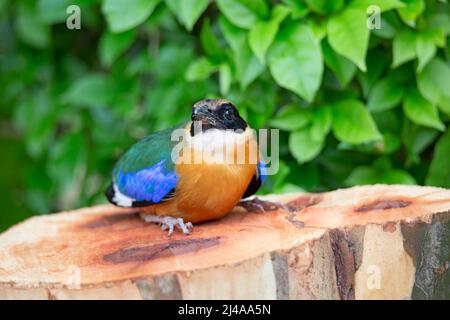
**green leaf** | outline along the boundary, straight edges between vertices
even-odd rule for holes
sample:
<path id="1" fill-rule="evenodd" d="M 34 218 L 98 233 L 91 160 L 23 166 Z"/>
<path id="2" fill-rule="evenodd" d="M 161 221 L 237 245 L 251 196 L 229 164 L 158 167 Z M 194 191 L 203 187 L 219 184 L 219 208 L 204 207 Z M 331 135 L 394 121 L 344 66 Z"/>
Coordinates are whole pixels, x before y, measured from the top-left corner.
<path id="1" fill-rule="evenodd" d="M 385 154 L 390 154 L 396 152 L 400 148 L 401 142 L 399 138 L 395 134 L 388 132 L 387 132 L 383 134 L 383 141 L 381 145 L 381 152 Z"/>
<path id="2" fill-rule="evenodd" d="M 188 81 L 195 81 L 204 80 L 208 78 L 212 73 L 218 70 L 218 67 L 210 62 L 207 58 L 203 57 L 195 60 L 190 64 L 186 71 L 185 78 Z"/>
<path id="3" fill-rule="evenodd" d="M 242 44 L 246 41 L 247 37 L 244 29 L 239 28 L 234 25 L 228 20 L 223 16 L 219 16 L 219 22 L 220 28 L 227 42 L 231 48 L 234 52 L 238 52 L 241 48 Z"/>
<path id="4" fill-rule="evenodd" d="M 82 133 L 78 132 L 79 133 L 73 133 L 65 134 L 56 141 L 50 150 L 49 155 L 49 162 L 51 164 L 48 168 L 48 172 L 53 181 L 59 188 L 64 189 L 75 183 L 77 179 L 80 179 L 80 175 L 84 175 L 80 169 L 81 166 L 86 163 L 86 148 Z"/>
<path id="5" fill-rule="evenodd" d="M 450 129 L 448 129 L 444 136 L 443 134 L 436 144 L 433 157 L 426 180 L 426 184 L 436 186 L 450 188 L 450 168 L 449 164 L 450 144 Z"/>
<path id="6" fill-rule="evenodd" d="M 284 107 L 277 113 L 274 119 L 269 120 L 269 124 L 273 127 L 278 128 L 284 130 L 291 131 L 299 129 L 304 127 L 310 123 L 312 114 L 310 108 L 303 108 L 293 104 Z"/>
<path id="7" fill-rule="evenodd" d="M 365 185 L 381 183 L 386 184 L 403 184 L 412 185 L 416 184 L 415 179 L 407 172 L 403 170 L 397 169 L 392 169 L 381 171 L 375 169 L 367 166 L 361 166 L 356 168 L 351 172 L 349 176 L 345 182 L 345 184 L 349 186 L 360 185 Z"/>
<path id="8" fill-rule="evenodd" d="M 417 84 L 420 91 L 423 96 L 424 97 L 433 104 L 439 106 L 443 112 L 450 114 L 450 93 L 448 89 L 448 85 L 450 82 L 450 67 L 439 58 L 434 58 L 423 70 L 417 77 Z"/>
<path id="9" fill-rule="evenodd" d="M 331 17 L 328 22 L 327 27 L 328 40 L 332 48 L 338 53 L 349 59 L 357 65 L 360 70 L 366 71 L 366 67 L 365 58 L 368 46 L 370 34 L 366 24 L 366 14 L 364 10 L 348 8 Z"/>
<path id="10" fill-rule="evenodd" d="M 229 64 L 228 63 L 224 63 L 220 65 L 219 70 L 219 76 L 220 92 L 222 95 L 226 95 L 229 91 L 231 85 L 232 79 L 231 69 Z"/>
<path id="11" fill-rule="evenodd" d="M 106 18 L 110 30 L 115 33 L 126 31 L 135 27 L 144 22 L 151 15 L 155 8 L 162 0 L 137 0 L 133 1 L 123 0 L 105 0 L 102 4 L 102 11 Z"/>
<path id="12" fill-rule="evenodd" d="M 289 166 L 282 160 L 280 160 L 279 163 L 279 169 L 277 173 L 275 175 L 267 176 L 268 180 L 266 184 L 270 186 L 270 190 L 276 190 L 281 189 L 282 186 L 284 186 L 285 179 L 288 177 L 291 170 Z"/>
<path id="13" fill-rule="evenodd" d="M 402 1 L 396 0 L 353 0 L 349 3 L 348 8 L 354 8 L 366 10 L 369 6 L 374 5 L 380 8 L 381 13 L 382 12 L 390 10 L 397 8 L 401 8 L 405 7 L 405 5 Z"/>
<path id="14" fill-rule="evenodd" d="M 321 42 L 323 38 L 325 38 L 327 34 L 327 24 L 325 20 L 316 19 L 312 18 L 314 19 L 308 19 L 307 23 L 313 35 L 317 40 L 317 41 Z"/>
<path id="15" fill-rule="evenodd" d="M 281 0 L 284 4 L 288 5 L 292 12 L 291 15 L 292 19 L 299 19 L 307 15 L 309 11 L 309 8 L 303 2 L 296 0 Z"/>
<path id="16" fill-rule="evenodd" d="M 242 29 L 238 28 L 233 25 L 225 18 L 221 17 L 219 21 L 220 26 L 225 38 L 233 51 L 233 60 L 236 74 L 235 75 L 240 84 L 242 90 L 246 89 L 264 70 L 264 65 L 260 63 L 249 47 L 247 33 Z"/>
<path id="17" fill-rule="evenodd" d="M 379 29 L 376 28 L 371 29 L 371 32 L 381 38 L 386 39 L 393 39 L 397 32 L 396 28 L 393 24 L 392 21 L 388 20 L 385 16 L 380 16 L 381 18 L 381 28 Z M 371 27 L 372 28 L 372 25 L 373 21 L 370 21 Z"/>
<path id="18" fill-rule="evenodd" d="M 412 151 L 417 154 L 421 153 L 429 146 L 434 142 L 438 134 L 438 132 L 434 130 L 422 127 L 417 127 L 416 125 L 417 130 L 415 130 L 414 135 L 412 139 L 410 139 L 411 147 Z M 407 144 L 404 141 L 405 145 Z"/>
<path id="19" fill-rule="evenodd" d="M 289 136 L 289 149 L 291 153 L 298 162 L 301 163 L 307 162 L 315 158 L 319 154 L 323 147 L 324 143 L 324 138 L 317 140 L 312 137 L 309 127 L 305 127 L 297 131 L 291 132 Z"/>
<path id="20" fill-rule="evenodd" d="M 221 46 L 218 39 L 213 32 L 209 19 L 205 19 L 200 32 L 200 41 L 203 49 L 205 53 L 215 61 L 219 61 L 223 60 L 224 56 L 224 51 Z"/>
<path id="21" fill-rule="evenodd" d="M 417 68 L 417 72 L 420 73 L 428 62 L 432 59 L 436 52 L 436 47 L 434 43 L 434 37 L 429 33 L 420 33 L 417 38 L 416 43 L 416 51 L 419 63 Z"/>
<path id="22" fill-rule="evenodd" d="M 42 156 L 48 149 L 54 134 L 54 128 L 57 124 L 57 112 L 56 103 L 43 91 L 38 91 L 32 95 L 23 95 L 23 97 L 16 106 L 14 112 L 14 123 L 24 134 L 27 153 L 33 157 Z"/>
<path id="23" fill-rule="evenodd" d="M 268 8 L 267 3 L 263 0 L 216 0 L 217 4 L 220 10 L 230 22 L 237 26 L 245 29 L 249 29 L 258 19 L 267 17 L 268 12 Z"/>
<path id="24" fill-rule="evenodd" d="M 272 14 L 272 18 L 268 21 L 259 21 L 254 24 L 250 29 L 248 38 L 250 47 L 257 57 L 261 63 L 265 63 L 265 55 L 268 49 L 272 43 L 278 31 L 280 24 L 288 14 L 291 10 L 287 7 L 282 5 L 278 5 L 273 8 Z"/>
<path id="25" fill-rule="evenodd" d="M 423 0 L 403 0 L 403 1 L 406 5 L 406 7 L 397 9 L 398 12 L 402 20 L 407 24 L 412 27 L 415 27 L 415 24 L 416 20 L 425 8 L 425 4 Z"/>
<path id="26" fill-rule="evenodd" d="M 311 8 L 313 11 L 318 13 L 324 15 L 330 14 L 339 10 L 343 7 L 344 3 L 344 0 L 335 0 L 331 1 L 327 0 L 305 0 L 305 1 L 310 9 Z"/>
<path id="27" fill-rule="evenodd" d="M 344 57 L 334 52 L 327 41 L 322 41 L 322 52 L 323 52 L 326 65 L 331 69 L 336 76 L 343 87 L 347 85 L 354 76 L 356 72 L 356 66 L 350 61 Z"/>
<path id="28" fill-rule="evenodd" d="M 267 50 L 273 41 L 278 30 L 279 24 L 272 22 L 268 22 L 260 21 L 255 24 L 250 30 L 249 35 L 249 43 L 250 47 L 257 57 L 261 63 L 265 63 L 265 55 Z"/>
<path id="29" fill-rule="evenodd" d="M 361 166 L 359 167 L 358 167 L 353 170 L 345 181 L 345 184 L 348 186 L 362 185 L 375 184 L 376 182 L 376 174 L 374 170 L 374 169 L 368 166 Z"/>
<path id="30" fill-rule="evenodd" d="M 257 14 L 259 19 L 268 19 L 269 15 L 269 8 L 268 1 L 266 0 L 234 0 L 239 2 Z"/>
<path id="31" fill-rule="evenodd" d="M 408 166 L 412 164 L 416 164 L 420 163 L 420 159 L 419 155 L 436 140 L 436 138 L 439 132 L 434 129 L 416 125 L 409 121 L 405 121 L 403 127 L 401 137 L 402 141 L 407 153 L 407 157 L 405 165 Z"/>
<path id="32" fill-rule="evenodd" d="M 276 4 L 278 5 L 275 5 L 271 12 L 270 19 L 270 21 L 275 21 L 279 23 L 281 23 L 287 16 L 291 11 L 292 10 L 288 7 L 280 4 Z"/>
<path id="33" fill-rule="evenodd" d="M 126 68 L 125 75 L 129 77 L 136 77 L 137 75 L 141 75 L 150 71 L 152 62 L 150 57 L 147 52 L 141 52 L 141 53 L 132 59 L 129 63 Z"/>
<path id="34" fill-rule="evenodd" d="M 36 13 L 36 10 L 34 6 L 31 2 L 19 2 L 17 6 L 18 11 L 18 15 L 15 26 L 18 37 L 27 44 L 36 48 L 41 49 L 45 48 L 49 45 L 50 39 L 50 26 L 44 23 Z"/>
<path id="35" fill-rule="evenodd" d="M 37 5 L 39 13 L 38 14 L 42 21 L 47 23 L 51 23 L 64 22 L 68 16 L 66 12 L 67 7 L 68 7 L 72 4 L 76 4 L 80 1 L 68 0 L 39 0 Z"/>
<path id="36" fill-rule="evenodd" d="M 323 70 L 323 63 L 320 45 L 317 40 L 313 38 L 309 29 L 306 25 L 297 23 L 285 26 L 278 34 L 269 51 L 268 60 L 271 73 L 275 80 L 279 85 L 296 93 L 308 101 L 312 101 L 321 83 Z"/>
<path id="37" fill-rule="evenodd" d="M 114 61 L 129 48 L 134 41 L 136 36 L 135 30 L 131 30 L 126 32 L 116 34 L 106 31 L 102 36 L 99 47 L 99 53 L 101 62 L 105 66 L 111 66 Z"/>
<path id="38" fill-rule="evenodd" d="M 446 96 L 441 96 L 440 102 L 439 102 L 438 106 L 440 110 L 448 115 L 450 114 L 450 94 Z"/>
<path id="39" fill-rule="evenodd" d="M 336 103 L 332 106 L 333 117 L 332 128 L 334 135 L 341 141 L 353 144 L 357 144 L 381 139 L 381 136 L 376 126 L 376 125 L 367 109 L 362 103 L 356 100 L 344 100 Z"/>
<path id="40" fill-rule="evenodd" d="M 63 101 L 81 107 L 85 106 L 92 107 L 105 106 L 111 103 L 114 97 L 115 90 L 114 85 L 109 78 L 102 74 L 97 74 L 94 73 L 90 74 L 86 74 L 75 82 L 63 96 Z"/>
<path id="41" fill-rule="evenodd" d="M 398 32 L 393 41 L 393 58 L 392 67 L 395 68 L 406 62 L 411 60 L 416 57 L 416 36 L 413 32 L 408 29 L 404 29 Z"/>
<path id="42" fill-rule="evenodd" d="M 395 80 L 393 76 L 388 76 L 375 84 L 369 94 L 368 103 L 368 107 L 371 112 L 376 112 L 385 111 L 393 108 L 397 106 L 400 102 L 403 94 L 403 90 L 399 84 Z"/>
<path id="43" fill-rule="evenodd" d="M 187 30 L 191 31 L 196 22 L 203 12 L 205 11 L 209 4 L 209 0 L 165 0 L 165 2 L 171 11 L 184 26 L 185 26 Z"/>
<path id="44" fill-rule="evenodd" d="M 430 37 L 436 46 L 440 47 L 441 48 L 445 48 L 447 43 L 446 40 L 446 33 L 444 29 L 445 28 L 439 28 L 435 29 L 430 29 L 426 30 L 426 33 L 428 33 L 428 37 Z"/>
<path id="45" fill-rule="evenodd" d="M 339 143 L 338 148 L 340 150 L 349 150 L 367 154 L 390 154 L 396 151 L 400 148 L 400 139 L 394 134 L 389 132 L 385 132 L 387 133 L 382 134 L 382 140 L 379 140 L 365 143 L 356 145 L 343 142 Z"/>
<path id="46" fill-rule="evenodd" d="M 450 34 L 450 16 L 445 12 L 438 12 L 431 14 L 428 16 L 427 14 L 427 22 L 430 28 L 435 29 L 442 29 L 446 35 Z"/>
<path id="47" fill-rule="evenodd" d="M 406 116 L 414 123 L 436 129 L 444 132 L 445 126 L 440 120 L 437 108 L 421 96 L 420 92 L 415 88 L 409 88 L 406 92 L 403 104 L 403 109 Z"/>
<path id="48" fill-rule="evenodd" d="M 384 72 L 389 62 L 390 61 L 386 55 L 384 50 L 376 49 L 369 51 L 366 59 L 368 63 L 366 72 L 358 72 L 357 77 L 361 85 L 364 97 L 367 97 L 370 91 L 374 84 Z"/>
<path id="49" fill-rule="evenodd" d="M 264 65 L 261 64 L 256 57 L 252 52 L 247 43 L 245 43 L 240 50 L 234 56 L 234 61 L 236 68 L 236 76 L 240 84 L 241 90 L 245 90 L 264 70 Z"/>
<path id="50" fill-rule="evenodd" d="M 329 107 L 325 106 L 322 106 L 314 110 L 312 117 L 312 122 L 310 132 L 311 137 L 315 140 L 319 140 L 323 139 L 327 135 L 331 128 L 332 118 L 332 113 Z"/>

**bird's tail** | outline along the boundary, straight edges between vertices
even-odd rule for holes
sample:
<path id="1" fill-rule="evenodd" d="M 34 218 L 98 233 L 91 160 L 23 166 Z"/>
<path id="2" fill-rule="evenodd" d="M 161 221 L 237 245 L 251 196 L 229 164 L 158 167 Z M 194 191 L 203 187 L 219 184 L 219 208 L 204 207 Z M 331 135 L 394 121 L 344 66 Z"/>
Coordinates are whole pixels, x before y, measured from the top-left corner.
<path id="1" fill-rule="evenodd" d="M 113 181 L 105 191 L 104 193 L 106 197 L 110 203 L 120 207 L 128 208 L 133 207 L 145 207 L 154 204 L 152 201 L 135 201 L 137 200 L 131 198 L 120 192 L 114 182 Z"/>
<path id="2" fill-rule="evenodd" d="M 111 204 L 118 205 L 117 201 L 115 199 L 115 192 L 114 187 L 112 182 L 107 189 L 106 189 L 104 193 L 106 197 Z"/>

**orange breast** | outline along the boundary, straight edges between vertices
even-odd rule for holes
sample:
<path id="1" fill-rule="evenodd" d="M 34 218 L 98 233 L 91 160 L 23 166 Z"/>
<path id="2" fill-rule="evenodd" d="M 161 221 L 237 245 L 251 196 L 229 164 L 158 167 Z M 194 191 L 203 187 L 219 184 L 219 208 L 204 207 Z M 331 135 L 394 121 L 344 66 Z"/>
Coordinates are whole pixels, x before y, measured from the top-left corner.
<path id="1" fill-rule="evenodd" d="M 185 221 L 189 221 L 195 223 L 210 220 L 217 219 L 226 215 L 239 202 L 247 188 L 252 178 L 257 173 L 257 165 L 248 161 L 248 154 L 249 150 L 246 142 L 246 161 L 242 164 L 210 164 L 206 163 L 194 164 L 178 164 L 174 167 L 179 178 L 175 196 L 171 199 L 159 204 L 144 209 L 144 211 L 152 214 L 182 217 Z"/>

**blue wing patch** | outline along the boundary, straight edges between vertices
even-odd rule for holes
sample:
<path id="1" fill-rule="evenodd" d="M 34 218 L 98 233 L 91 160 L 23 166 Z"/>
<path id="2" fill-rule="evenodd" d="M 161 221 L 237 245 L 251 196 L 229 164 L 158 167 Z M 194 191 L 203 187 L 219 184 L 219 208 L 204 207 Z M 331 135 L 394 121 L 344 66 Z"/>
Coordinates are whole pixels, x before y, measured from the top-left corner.
<path id="1" fill-rule="evenodd" d="M 242 198 L 246 198 L 256 193 L 261 186 L 265 178 L 267 171 L 266 166 L 264 161 L 260 160 L 257 165 L 257 174 L 254 175 L 249 183 L 248 187 L 247 188 L 242 197 Z"/>
<path id="2" fill-rule="evenodd" d="M 261 181 L 261 183 L 264 183 L 266 175 L 267 175 L 267 170 L 266 163 L 262 160 L 260 160 L 257 165 L 258 174 L 259 178 Z"/>
<path id="3" fill-rule="evenodd" d="M 178 178 L 174 171 L 167 171 L 165 167 L 165 159 L 152 166 L 135 172 L 130 172 L 124 173 L 120 170 L 116 173 L 115 182 L 120 193 L 139 202 L 143 201 L 149 204 L 154 203 L 158 203 L 167 198 L 172 193 L 178 182 Z"/>

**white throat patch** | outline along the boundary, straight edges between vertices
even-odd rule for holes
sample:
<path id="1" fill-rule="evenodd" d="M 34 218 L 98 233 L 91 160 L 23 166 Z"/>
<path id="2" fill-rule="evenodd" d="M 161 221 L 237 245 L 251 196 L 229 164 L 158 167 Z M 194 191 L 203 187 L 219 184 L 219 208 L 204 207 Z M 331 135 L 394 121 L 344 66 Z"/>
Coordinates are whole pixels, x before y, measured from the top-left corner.
<path id="1" fill-rule="evenodd" d="M 248 163 L 257 164 L 259 152 L 252 130 L 248 128 L 243 132 L 236 132 L 233 130 L 228 130 L 210 129 L 197 134 L 193 137 L 189 136 L 186 140 L 184 147 L 184 151 L 192 162 L 192 157 L 187 153 L 191 151 L 194 153 L 193 163 L 220 164 L 243 164 Z M 183 161 L 188 160 L 184 157 Z"/>

